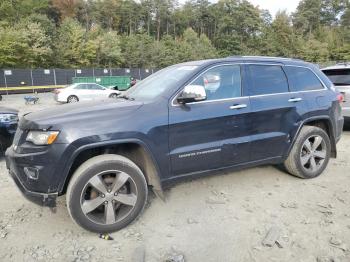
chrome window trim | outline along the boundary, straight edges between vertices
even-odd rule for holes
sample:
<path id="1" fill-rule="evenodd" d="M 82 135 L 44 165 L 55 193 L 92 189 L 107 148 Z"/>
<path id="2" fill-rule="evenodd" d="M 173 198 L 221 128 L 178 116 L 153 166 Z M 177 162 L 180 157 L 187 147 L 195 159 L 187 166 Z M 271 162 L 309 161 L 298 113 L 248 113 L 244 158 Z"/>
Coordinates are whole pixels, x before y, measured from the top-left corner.
<path id="1" fill-rule="evenodd" d="M 215 65 L 211 67 L 200 73 L 200 75 L 190 82 L 189 85 L 193 82 L 197 80 L 199 76 L 212 69 L 220 66 L 235 65 L 243 66 L 244 65 L 258 65 L 277 66 L 286 67 L 295 67 L 304 68 L 310 70 L 317 78 L 320 81 L 321 85 L 325 88 L 321 89 L 310 90 L 298 91 L 292 91 L 280 93 L 266 94 L 257 95 L 249 96 L 245 96 L 230 98 L 221 99 L 213 100 L 208 100 L 196 102 L 187 103 L 187 105 L 198 104 L 217 102 L 221 102 L 239 99 L 241 99 L 253 97 L 259 97 L 270 96 L 286 94 L 307 93 L 312 92 L 316 92 L 328 90 L 327 86 L 324 83 L 320 77 L 316 74 L 314 70 L 308 67 L 299 65 L 286 65 L 282 63 L 266 63 L 250 62 L 246 63 L 242 62 L 234 62 L 232 63 L 228 63 Z M 171 106 L 174 107 L 179 107 L 182 105 L 178 104 L 175 104 L 174 102 L 176 98 L 183 89 L 185 87 L 182 87 L 174 96 L 171 101 Z M 242 84 L 241 86 L 241 94 L 242 92 Z M 287 79 L 288 81 L 288 75 L 287 77 L 286 75 Z M 242 73 L 241 76 L 242 78 Z"/>

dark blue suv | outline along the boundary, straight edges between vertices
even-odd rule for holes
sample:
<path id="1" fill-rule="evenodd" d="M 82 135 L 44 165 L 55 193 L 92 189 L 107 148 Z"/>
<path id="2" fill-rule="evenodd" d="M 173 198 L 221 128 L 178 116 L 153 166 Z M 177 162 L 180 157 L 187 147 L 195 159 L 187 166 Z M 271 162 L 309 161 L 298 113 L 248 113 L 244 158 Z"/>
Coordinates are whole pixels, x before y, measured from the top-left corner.
<path id="1" fill-rule="evenodd" d="M 163 197 L 163 189 L 180 180 L 197 177 L 215 171 L 248 167 L 264 164 L 284 164 L 286 171 L 301 178 L 314 178 L 322 173 L 331 157 L 337 157 L 336 144 L 340 138 L 344 121 L 341 112 L 341 95 L 337 93 L 328 78 L 314 65 L 298 60 L 263 57 L 232 57 L 223 59 L 198 61 L 174 65 L 157 72 L 128 90 L 124 95 L 116 99 L 59 106 L 51 109 L 25 115 L 20 120 L 13 144 L 6 152 L 6 163 L 11 175 L 22 192 L 30 199 L 41 204 L 54 207 L 56 198 L 66 193 L 67 207 L 73 220 L 85 229 L 96 232 L 110 232 L 123 228 L 137 218 L 145 206 L 149 186 L 158 196 Z"/>

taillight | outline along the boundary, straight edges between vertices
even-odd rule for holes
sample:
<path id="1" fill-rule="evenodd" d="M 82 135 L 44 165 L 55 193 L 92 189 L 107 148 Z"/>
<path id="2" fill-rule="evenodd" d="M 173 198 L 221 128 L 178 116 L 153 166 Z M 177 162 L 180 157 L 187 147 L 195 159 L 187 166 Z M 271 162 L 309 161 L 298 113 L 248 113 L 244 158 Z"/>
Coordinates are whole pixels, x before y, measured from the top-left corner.
<path id="1" fill-rule="evenodd" d="M 337 96 L 337 99 L 340 105 L 342 105 L 342 104 L 344 101 L 344 95 L 341 93 L 340 92 Z"/>

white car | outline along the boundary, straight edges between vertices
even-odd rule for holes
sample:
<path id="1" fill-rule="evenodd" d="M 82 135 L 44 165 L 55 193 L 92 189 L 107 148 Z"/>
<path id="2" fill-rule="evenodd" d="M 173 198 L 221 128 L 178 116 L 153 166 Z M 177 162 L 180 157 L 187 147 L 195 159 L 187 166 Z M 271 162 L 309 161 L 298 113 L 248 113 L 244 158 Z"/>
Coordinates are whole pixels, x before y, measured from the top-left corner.
<path id="1" fill-rule="evenodd" d="M 343 96 L 343 102 L 342 111 L 343 115 L 346 119 L 350 119 L 350 63 L 341 63 L 336 65 L 328 67 L 321 69 L 333 83 L 335 87 Z"/>
<path id="2" fill-rule="evenodd" d="M 61 89 L 55 89 L 54 92 L 55 96 L 54 97 L 57 102 L 66 103 L 72 103 L 80 101 L 86 101 L 99 99 L 110 98 L 116 98 L 120 93 L 120 91 L 115 90 L 104 87 L 98 84 L 92 83 L 76 83 Z"/>

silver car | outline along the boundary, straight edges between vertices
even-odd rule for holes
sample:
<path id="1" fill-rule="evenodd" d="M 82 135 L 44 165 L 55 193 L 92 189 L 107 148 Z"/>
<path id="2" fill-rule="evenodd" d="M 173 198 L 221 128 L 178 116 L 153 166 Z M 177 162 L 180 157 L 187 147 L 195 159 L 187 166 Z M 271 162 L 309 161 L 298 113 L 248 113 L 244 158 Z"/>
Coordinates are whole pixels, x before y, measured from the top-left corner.
<path id="1" fill-rule="evenodd" d="M 350 63 L 342 63 L 336 65 L 324 68 L 322 70 L 328 77 L 333 83 L 338 91 L 342 93 L 344 98 L 343 109 L 343 113 L 344 117 L 350 117 Z"/>

